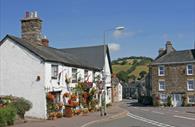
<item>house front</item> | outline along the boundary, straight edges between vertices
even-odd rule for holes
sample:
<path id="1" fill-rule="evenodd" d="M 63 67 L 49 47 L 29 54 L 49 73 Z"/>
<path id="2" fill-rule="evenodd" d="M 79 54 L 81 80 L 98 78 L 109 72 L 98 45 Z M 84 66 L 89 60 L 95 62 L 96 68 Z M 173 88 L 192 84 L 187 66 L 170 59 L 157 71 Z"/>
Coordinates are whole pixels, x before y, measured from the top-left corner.
<path id="1" fill-rule="evenodd" d="M 195 49 L 193 49 L 177 51 L 173 48 L 172 44 L 169 40 L 166 44 L 166 49 L 161 49 L 160 48 L 158 57 L 150 64 L 149 69 L 150 75 L 150 79 L 152 91 L 151 91 L 153 98 L 159 98 L 161 103 L 167 103 L 168 99 L 167 101 L 168 96 L 172 98 L 171 99 L 173 106 L 180 106 L 188 104 L 195 104 Z"/>
<path id="2" fill-rule="evenodd" d="M 21 26 L 22 30 L 21 37 L 16 37 L 11 35 L 7 35 L 1 40 L 0 45 L 0 95 L 11 95 L 25 98 L 31 101 L 33 105 L 32 109 L 26 114 L 28 116 L 46 119 L 47 115 L 46 97 L 48 92 L 49 92 L 55 95 L 55 102 L 63 102 L 63 94 L 66 92 L 71 92 L 71 91 L 79 81 L 85 81 L 92 82 L 94 87 L 97 85 L 93 82 L 98 74 L 101 78 L 101 80 L 105 79 L 106 87 L 105 86 L 106 98 L 106 103 L 111 103 L 111 73 L 112 73 L 109 53 L 108 46 L 105 45 L 75 48 L 75 51 L 71 52 L 73 50 L 67 49 L 58 49 L 49 47 L 49 40 L 43 36 L 41 32 L 42 24 L 42 20 L 38 16 L 36 12 L 27 12 L 25 16 L 21 21 Z M 79 54 L 83 54 L 82 56 Z"/>

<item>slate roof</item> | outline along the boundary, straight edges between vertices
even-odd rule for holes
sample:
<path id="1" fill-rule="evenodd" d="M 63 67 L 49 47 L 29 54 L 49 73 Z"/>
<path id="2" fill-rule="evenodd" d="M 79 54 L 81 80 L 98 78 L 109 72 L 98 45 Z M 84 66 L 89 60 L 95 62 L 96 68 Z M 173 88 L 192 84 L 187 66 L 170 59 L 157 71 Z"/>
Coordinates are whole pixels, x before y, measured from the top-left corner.
<path id="1" fill-rule="evenodd" d="M 111 62 L 108 46 L 106 45 L 101 45 L 97 46 L 83 47 L 72 48 L 68 48 L 60 49 L 62 51 L 66 53 L 69 53 L 74 55 L 80 58 L 81 58 L 81 60 L 87 61 L 92 65 L 99 68 L 103 69 L 104 65 L 104 58 L 106 57 L 104 57 L 106 53 L 108 54 L 108 58 L 111 72 L 112 72 Z"/>
<path id="2" fill-rule="evenodd" d="M 82 57 L 78 56 L 75 55 L 75 54 L 62 51 L 62 50 L 50 47 L 47 47 L 35 44 L 29 43 L 22 39 L 11 35 L 7 35 L 1 42 L 2 43 L 7 38 L 11 39 L 12 40 L 17 43 L 23 47 L 27 49 L 35 55 L 42 59 L 43 60 L 49 62 L 54 62 L 61 63 L 68 66 L 75 67 L 90 69 L 95 70 L 101 70 L 102 68 L 102 62 L 100 62 L 98 65 L 100 66 L 96 66 L 96 64 L 95 64 L 87 59 L 82 59 Z M 100 53 L 101 55 L 101 50 L 99 50 L 98 46 L 97 47 L 98 49 L 96 50 L 93 48 L 94 51 L 99 51 L 100 52 L 92 53 L 88 54 L 88 58 L 93 58 L 100 59 L 102 58 L 98 55 Z M 92 55 L 96 55 L 94 56 Z M 101 61 L 103 60 L 99 60 Z M 97 55 L 97 58 L 96 56 Z"/>
<path id="3" fill-rule="evenodd" d="M 188 63 L 195 62 L 195 49 L 190 49 L 190 50 L 174 51 L 168 54 L 165 54 L 159 57 L 159 55 L 151 64 L 151 65 L 164 64 L 171 64 L 184 63 Z"/>

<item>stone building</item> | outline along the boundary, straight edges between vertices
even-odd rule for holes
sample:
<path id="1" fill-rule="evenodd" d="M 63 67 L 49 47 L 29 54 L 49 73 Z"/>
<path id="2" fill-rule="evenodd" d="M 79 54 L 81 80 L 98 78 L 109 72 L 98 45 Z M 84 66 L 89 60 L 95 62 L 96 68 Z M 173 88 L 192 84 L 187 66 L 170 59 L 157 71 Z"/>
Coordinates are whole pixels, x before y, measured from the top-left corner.
<path id="1" fill-rule="evenodd" d="M 150 77 L 150 82 L 152 89 L 151 93 L 153 97 L 157 97 L 159 98 L 161 103 L 165 103 L 167 102 L 167 98 L 169 95 L 172 99 L 172 102 L 173 106 L 180 106 L 185 103 L 191 104 L 195 104 L 195 49 L 184 50 L 180 51 L 176 51 L 173 47 L 171 42 L 167 41 L 166 45 L 166 49 L 162 49 L 162 47 L 159 51 L 159 54 L 155 60 L 151 63 L 149 67 Z"/>

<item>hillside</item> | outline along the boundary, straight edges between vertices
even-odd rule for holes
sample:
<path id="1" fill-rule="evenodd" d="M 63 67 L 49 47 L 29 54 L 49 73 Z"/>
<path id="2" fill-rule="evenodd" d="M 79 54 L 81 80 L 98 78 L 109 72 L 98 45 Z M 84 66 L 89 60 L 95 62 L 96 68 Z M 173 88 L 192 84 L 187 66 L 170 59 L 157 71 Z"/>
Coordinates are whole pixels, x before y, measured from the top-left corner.
<path id="1" fill-rule="evenodd" d="M 112 61 L 112 65 L 113 73 L 117 74 L 118 78 L 120 78 L 120 80 L 126 81 L 131 78 L 135 79 L 139 79 L 142 78 L 142 73 L 144 76 L 147 72 L 148 74 L 148 65 L 152 62 L 152 58 L 146 57 L 137 57 L 133 56 L 131 57 L 120 58 L 116 60 L 114 60 Z"/>

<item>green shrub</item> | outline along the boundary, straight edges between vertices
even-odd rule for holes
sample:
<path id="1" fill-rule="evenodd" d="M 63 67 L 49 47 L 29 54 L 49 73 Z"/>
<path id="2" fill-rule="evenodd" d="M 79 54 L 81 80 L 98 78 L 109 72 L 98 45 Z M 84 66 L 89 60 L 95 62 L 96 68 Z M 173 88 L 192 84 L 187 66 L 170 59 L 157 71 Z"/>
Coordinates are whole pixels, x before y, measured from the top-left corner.
<path id="1" fill-rule="evenodd" d="M 0 127 L 3 127 L 7 125 L 13 125 L 15 120 L 16 115 L 16 111 L 15 108 L 14 108 L 10 106 L 3 108 L 0 109 Z"/>
<path id="2" fill-rule="evenodd" d="M 29 101 L 23 98 L 18 98 L 14 103 L 13 101 L 12 106 L 16 109 L 16 113 L 17 113 L 19 117 L 24 118 L 25 112 L 30 110 L 32 107 L 32 103 Z"/>
<path id="3" fill-rule="evenodd" d="M 168 107 L 173 106 L 172 103 L 172 98 L 173 97 L 169 96 L 167 98 L 167 105 L 170 106 Z"/>

